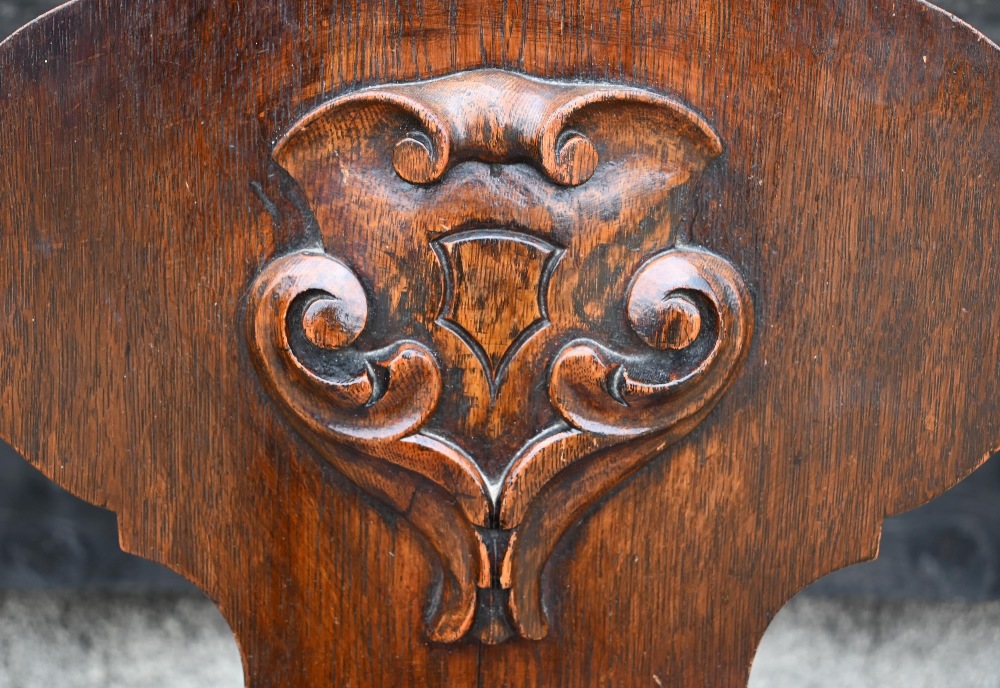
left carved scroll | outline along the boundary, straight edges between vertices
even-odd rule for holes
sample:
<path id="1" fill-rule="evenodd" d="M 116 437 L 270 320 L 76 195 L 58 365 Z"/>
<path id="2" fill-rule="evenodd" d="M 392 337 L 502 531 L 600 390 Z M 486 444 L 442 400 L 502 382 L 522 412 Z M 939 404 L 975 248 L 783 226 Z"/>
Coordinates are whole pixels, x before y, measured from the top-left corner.
<path id="1" fill-rule="evenodd" d="M 475 610 L 477 585 L 488 570 L 483 544 L 473 525 L 485 525 L 488 512 L 482 481 L 466 457 L 441 441 L 418 432 L 436 406 L 441 392 L 441 372 L 433 355 L 421 344 L 407 340 L 376 351 L 362 351 L 353 345 L 367 322 L 368 301 L 357 277 L 342 263 L 326 255 L 304 252 L 278 258 L 261 273 L 252 288 L 248 305 L 247 332 L 256 366 L 271 394 L 289 410 L 293 422 L 321 455 L 360 487 L 390 505 L 418 528 L 440 556 L 444 582 L 428 628 L 431 639 L 444 642 L 457 640 L 469 630 Z M 463 485 L 462 497 L 452 498 L 454 485 Z M 359 450 L 348 455 L 344 449 Z"/>

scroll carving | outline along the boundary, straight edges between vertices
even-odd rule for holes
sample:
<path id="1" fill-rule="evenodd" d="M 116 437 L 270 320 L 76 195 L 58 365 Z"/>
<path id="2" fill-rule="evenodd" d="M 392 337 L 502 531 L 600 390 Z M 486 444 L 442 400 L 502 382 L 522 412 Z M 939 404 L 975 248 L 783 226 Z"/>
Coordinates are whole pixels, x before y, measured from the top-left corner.
<path id="1" fill-rule="evenodd" d="M 469 635 L 497 643 L 514 634 L 539 639 L 548 631 L 541 572 L 562 535 L 597 499 L 698 424 L 732 383 L 749 348 L 753 324 L 753 302 L 737 270 L 722 257 L 679 241 L 678 229 L 691 188 L 722 146 L 712 128 L 688 106 L 658 93 L 614 85 L 547 82 L 499 70 L 478 70 L 429 81 L 369 88 L 321 103 L 279 139 L 272 157 L 298 183 L 320 232 L 322 246 L 278 256 L 264 268 L 249 291 L 246 325 L 249 348 L 263 383 L 296 430 L 328 461 L 356 484 L 403 515 L 426 538 L 442 563 L 440 593 L 431 606 L 429 636 L 444 643 Z"/>

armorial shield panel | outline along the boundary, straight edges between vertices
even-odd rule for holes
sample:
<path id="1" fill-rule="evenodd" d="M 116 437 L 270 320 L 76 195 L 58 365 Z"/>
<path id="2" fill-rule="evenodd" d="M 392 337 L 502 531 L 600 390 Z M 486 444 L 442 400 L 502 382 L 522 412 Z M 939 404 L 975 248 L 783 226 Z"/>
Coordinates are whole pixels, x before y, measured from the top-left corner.
<path id="1" fill-rule="evenodd" d="M 446 287 L 442 310 L 437 322 L 464 340 L 480 360 L 494 395 L 511 360 L 523 343 L 548 324 L 546 299 L 551 273 L 563 251 L 529 234 L 507 230 L 470 230 L 436 240 L 433 245 L 440 258 Z"/>

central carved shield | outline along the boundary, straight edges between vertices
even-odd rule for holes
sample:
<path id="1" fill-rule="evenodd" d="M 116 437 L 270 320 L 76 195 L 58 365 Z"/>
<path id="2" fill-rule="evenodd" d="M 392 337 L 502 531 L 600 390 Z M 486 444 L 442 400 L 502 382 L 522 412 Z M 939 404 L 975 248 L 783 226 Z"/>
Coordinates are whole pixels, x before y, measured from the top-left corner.
<path id="1" fill-rule="evenodd" d="M 369 88 L 319 103 L 278 140 L 272 157 L 290 177 L 286 197 L 268 205 L 295 208 L 312 243 L 274 259 L 259 275 L 248 298 L 247 336 L 260 376 L 287 416 L 323 458 L 364 489 L 400 512 L 423 533 L 441 558 L 442 578 L 428 633 L 441 642 L 471 634 L 495 643 L 515 632 L 534 639 L 547 633 L 539 574 L 561 535 L 592 502 L 699 422 L 724 392 L 745 356 L 753 323 L 751 299 L 736 270 L 725 259 L 695 247 L 677 245 L 676 232 L 693 184 L 723 146 L 710 126 L 691 108 L 663 94 L 610 84 L 556 83 L 486 68 L 425 82 Z"/>
<path id="2" fill-rule="evenodd" d="M 464 341 L 481 362 L 493 397 L 504 376 L 505 370 L 524 342 L 548 323 L 545 303 L 549 279 L 562 251 L 547 242 L 524 233 L 505 230 L 490 229 L 465 231 L 434 241 L 433 246 L 441 261 L 445 285 L 444 303 L 438 322 Z"/>

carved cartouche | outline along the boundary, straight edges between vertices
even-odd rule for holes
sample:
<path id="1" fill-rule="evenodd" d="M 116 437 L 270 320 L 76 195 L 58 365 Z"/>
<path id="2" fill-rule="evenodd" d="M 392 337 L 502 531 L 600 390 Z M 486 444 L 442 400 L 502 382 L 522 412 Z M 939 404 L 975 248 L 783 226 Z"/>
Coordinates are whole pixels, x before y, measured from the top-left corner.
<path id="1" fill-rule="evenodd" d="M 279 139 L 272 157 L 294 180 L 308 207 L 306 223 L 319 227 L 320 246 L 277 256 L 259 275 L 248 298 L 247 337 L 261 379 L 289 420 L 322 456 L 365 490 L 402 514 L 427 538 L 442 562 L 442 582 L 429 625 L 430 638 L 445 643 L 471 633 L 484 642 L 499 642 L 514 632 L 536 639 L 547 633 L 540 574 L 561 535 L 604 493 L 698 424 L 729 386 L 750 346 L 753 304 L 738 271 L 722 257 L 678 241 L 678 227 L 692 186 L 723 146 L 710 126 L 688 106 L 648 90 L 606 84 L 549 82 L 488 68 L 423 82 L 368 88 L 318 104 Z"/>

